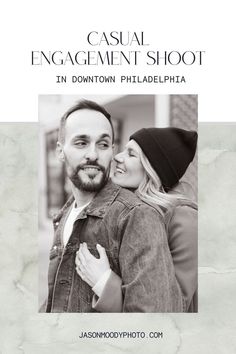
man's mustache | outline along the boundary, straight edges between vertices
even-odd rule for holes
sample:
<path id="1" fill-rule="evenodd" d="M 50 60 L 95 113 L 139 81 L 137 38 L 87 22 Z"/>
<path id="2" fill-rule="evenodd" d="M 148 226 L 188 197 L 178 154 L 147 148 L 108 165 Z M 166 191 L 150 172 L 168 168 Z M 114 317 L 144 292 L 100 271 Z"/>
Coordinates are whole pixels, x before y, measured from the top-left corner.
<path id="1" fill-rule="evenodd" d="M 78 165 L 75 171 L 75 175 L 76 174 L 81 170 L 82 170 L 87 167 L 91 167 L 98 168 L 101 172 L 105 172 L 105 170 L 104 166 L 103 166 L 99 164 L 95 161 L 87 161 L 86 163 Z"/>

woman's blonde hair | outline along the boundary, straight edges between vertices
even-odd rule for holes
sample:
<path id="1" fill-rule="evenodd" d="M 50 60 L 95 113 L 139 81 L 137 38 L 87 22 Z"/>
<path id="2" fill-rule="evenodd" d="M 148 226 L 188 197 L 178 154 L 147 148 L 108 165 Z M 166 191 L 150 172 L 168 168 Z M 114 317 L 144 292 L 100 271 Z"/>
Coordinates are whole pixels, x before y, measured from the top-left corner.
<path id="1" fill-rule="evenodd" d="M 145 172 L 143 179 L 137 188 L 136 193 L 139 197 L 141 199 L 145 202 L 149 203 L 154 204 L 159 207 L 160 213 L 164 216 L 166 212 L 174 208 L 181 202 L 188 204 L 192 202 L 188 198 L 178 192 L 174 192 L 170 194 L 166 193 L 162 185 L 160 178 L 152 167 L 149 161 L 138 144 L 136 142 L 137 146 L 137 151 L 139 154 L 140 160 Z"/>

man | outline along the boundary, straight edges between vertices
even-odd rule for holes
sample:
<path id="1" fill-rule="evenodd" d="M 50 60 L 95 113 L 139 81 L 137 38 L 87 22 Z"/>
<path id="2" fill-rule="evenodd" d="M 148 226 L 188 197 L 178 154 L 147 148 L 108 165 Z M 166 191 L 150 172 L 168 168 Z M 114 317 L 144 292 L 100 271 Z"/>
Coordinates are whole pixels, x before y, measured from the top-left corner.
<path id="1" fill-rule="evenodd" d="M 53 244 L 50 254 L 50 261 L 48 278 L 49 290 L 46 312 L 96 312 L 92 305 L 93 292 L 91 288 L 77 273 L 75 267 L 75 257 L 81 243 L 86 242 L 89 251 L 98 258 L 100 250 L 95 247 L 99 243 L 106 250 L 111 267 L 122 279 L 122 289 L 124 298 L 123 312 L 176 312 L 182 310 L 182 299 L 180 289 L 175 279 L 173 266 L 161 217 L 154 208 L 143 203 L 131 192 L 114 185 L 109 179 L 110 168 L 113 152 L 113 143 L 114 135 L 109 113 L 102 107 L 91 101 L 82 101 L 68 111 L 61 119 L 59 142 L 57 148 L 60 160 L 65 163 L 66 172 L 70 180 L 73 195 L 54 219 L 55 235 Z"/>

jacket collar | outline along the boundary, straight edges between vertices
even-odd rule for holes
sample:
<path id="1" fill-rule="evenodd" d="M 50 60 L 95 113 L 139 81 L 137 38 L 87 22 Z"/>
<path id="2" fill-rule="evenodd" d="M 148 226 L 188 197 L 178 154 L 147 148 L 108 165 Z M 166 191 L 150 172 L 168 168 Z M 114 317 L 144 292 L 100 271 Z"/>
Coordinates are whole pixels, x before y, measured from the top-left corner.
<path id="1" fill-rule="evenodd" d="M 54 215 L 53 216 L 53 223 L 57 223 L 62 217 L 69 208 L 73 202 L 74 200 L 74 198 L 72 194 L 70 197 L 64 205 L 60 210 L 59 212 Z"/>
<path id="2" fill-rule="evenodd" d="M 89 215 L 99 217 L 103 217 L 107 210 L 114 200 L 121 189 L 122 188 L 112 183 L 110 179 L 109 180 L 106 185 L 102 188 L 102 190 L 97 193 L 89 205 L 81 212 L 77 218 L 77 219 L 81 219 L 86 217 L 86 215 Z M 67 212 L 74 200 L 74 196 L 72 195 L 68 200 L 63 207 L 53 218 L 53 222 L 55 223 L 59 221 L 66 212 Z"/>
<path id="3" fill-rule="evenodd" d="M 119 192 L 121 188 L 122 187 L 116 186 L 118 185 L 113 184 L 111 180 L 109 180 L 102 190 L 97 193 L 91 202 L 87 207 L 85 210 L 87 215 L 91 215 L 99 217 L 103 217 L 107 210 L 114 200 Z"/>

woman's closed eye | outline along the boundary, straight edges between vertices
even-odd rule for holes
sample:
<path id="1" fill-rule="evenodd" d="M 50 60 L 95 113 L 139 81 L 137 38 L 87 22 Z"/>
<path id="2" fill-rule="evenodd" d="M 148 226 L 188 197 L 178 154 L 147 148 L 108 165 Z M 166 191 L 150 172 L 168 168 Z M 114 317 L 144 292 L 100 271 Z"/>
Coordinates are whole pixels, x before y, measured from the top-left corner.
<path id="1" fill-rule="evenodd" d="M 132 149 L 128 149 L 128 156 L 131 157 L 138 157 L 137 153 L 135 153 Z"/>

